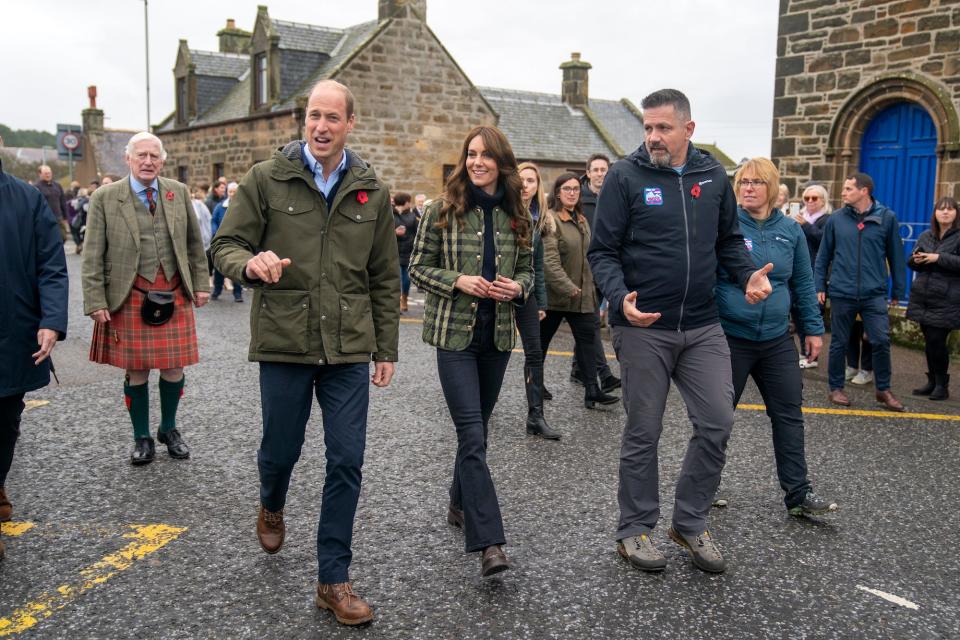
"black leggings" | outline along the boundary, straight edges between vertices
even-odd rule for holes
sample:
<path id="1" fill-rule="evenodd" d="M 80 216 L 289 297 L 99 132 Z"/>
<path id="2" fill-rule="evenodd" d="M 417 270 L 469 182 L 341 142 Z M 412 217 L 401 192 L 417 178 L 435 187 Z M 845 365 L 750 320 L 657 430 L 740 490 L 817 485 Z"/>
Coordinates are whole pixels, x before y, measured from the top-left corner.
<path id="1" fill-rule="evenodd" d="M 20 393 L 12 396 L 0 397 L 0 487 L 4 486 L 6 478 L 11 466 L 16 442 L 20 433 L 19 428 L 21 420 L 21 415 L 24 408 L 23 398 L 24 394 Z"/>
<path id="2" fill-rule="evenodd" d="M 930 374 L 946 374 L 948 370 L 950 359 L 947 342 L 951 329 L 937 327 L 921 324 L 920 326 L 925 339 L 925 352 Z"/>
<path id="3" fill-rule="evenodd" d="M 515 309 L 515 315 L 516 325 L 521 338 L 524 354 L 524 367 L 541 367 L 543 362 L 543 353 L 541 345 L 540 325 L 537 302 L 534 296 L 530 295 L 523 306 Z"/>

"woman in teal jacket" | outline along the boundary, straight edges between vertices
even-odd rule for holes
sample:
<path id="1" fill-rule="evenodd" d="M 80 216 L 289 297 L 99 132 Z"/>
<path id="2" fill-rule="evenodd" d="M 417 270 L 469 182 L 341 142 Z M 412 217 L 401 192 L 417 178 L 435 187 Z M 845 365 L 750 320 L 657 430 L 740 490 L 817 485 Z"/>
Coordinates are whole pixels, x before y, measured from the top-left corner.
<path id="1" fill-rule="evenodd" d="M 819 312 L 807 244 L 800 226 L 774 207 L 779 187 L 779 175 L 771 160 L 755 157 L 743 164 L 735 176 L 739 223 L 748 251 L 757 267 L 772 263 L 773 269 L 768 276 L 774 291 L 756 306 L 747 304 L 737 280 L 720 267 L 715 292 L 721 322 L 731 351 L 735 406 L 739 402 L 748 376 L 752 376 L 761 394 L 771 420 L 776 466 L 787 509 L 791 515 L 818 515 L 838 510 L 837 504 L 819 496 L 813 491 L 808 477 L 804 448 L 804 425 L 802 413 L 802 377 L 795 345 L 789 334 L 789 318 L 792 301 L 796 305 L 806 338 L 805 346 L 811 360 L 816 360 L 822 345 L 823 323 Z"/>

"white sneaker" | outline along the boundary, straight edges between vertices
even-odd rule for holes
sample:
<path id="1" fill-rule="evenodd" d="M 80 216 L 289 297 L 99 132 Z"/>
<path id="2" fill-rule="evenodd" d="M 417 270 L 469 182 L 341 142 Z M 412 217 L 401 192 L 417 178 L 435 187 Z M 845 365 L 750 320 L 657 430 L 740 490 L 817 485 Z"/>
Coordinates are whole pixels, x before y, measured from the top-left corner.
<path id="1" fill-rule="evenodd" d="M 851 384 L 860 385 L 866 385 L 874 381 L 874 376 L 873 372 L 861 370 L 850 380 Z"/>
<path id="2" fill-rule="evenodd" d="M 858 369 L 854 367 L 847 366 L 845 369 L 845 380 L 848 381 L 852 380 L 858 373 Z"/>
<path id="3" fill-rule="evenodd" d="M 819 362 L 816 360 L 810 361 L 805 358 L 800 361 L 800 369 L 808 369 L 815 368 L 819 366 Z"/>

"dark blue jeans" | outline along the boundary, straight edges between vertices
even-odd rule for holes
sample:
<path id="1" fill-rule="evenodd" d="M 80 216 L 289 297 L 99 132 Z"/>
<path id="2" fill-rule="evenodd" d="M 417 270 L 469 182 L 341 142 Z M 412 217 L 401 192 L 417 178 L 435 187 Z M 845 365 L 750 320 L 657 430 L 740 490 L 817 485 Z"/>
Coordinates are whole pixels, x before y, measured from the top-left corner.
<path id="1" fill-rule="evenodd" d="M 831 390 L 843 389 L 845 385 L 844 372 L 846 364 L 846 354 L 851 327 L 858 313 L 862 317 L 863 326 L 871 344 L 876 391 L 884 391 L 891 388 L 891 370 L 889 324 L 887 304 L 883 296 L 873 298 L 857 300 L 837 297 L 831 299 L 831 339 L 829 351 L 829 386 Z"/>
<path id="2" fill-rule="evenodd" d="M 219 271 L 215 270 L 213 275 L 214 277 L 214 285 L 212 295 L 218 297 L 221 295 L 224 287 L 225 276 Z M 235 299 L 242 299 L 242 293 L 243 289 L 241 284 L 236 281 L 232 281 L 233 285 L 233 295 Z"/>
<path id="3" fill-rule="evenodd" d="M 515 323 L 521 339 L 524 356 L 524 367 L 543 367 L 543 354 L 541 346 L 540 325 L 537 302 L 535 296 L 530 295 L 524 305 L 515 308 Z"/>
<path id="4" fill-rule="evenodd" d="M 409 275 L 409 267 L 405 265 L 401 265 L 400 269 L 401 273 L 401 294 L 408 295 L 410 289 L 411 283 Z"/>
<path id="5" fill-rule="evenodd" d="M 494 341 L 495 318 L 478 314 L 471 344 L 464 351 L 437 350 L 438 373 L 445 399 L 456 429 L 458 444 L 450 493 L 450 504 L 464 511 L 465 552 L 479 551 L 489 546 L 506 543 L 501 514 L 492 476 L 486 461 L 488 422 L 497 400 L 511 353 L 497 350 Z"/>
<path id="6" fill-rule="evenodd" d="M 258 455 L 261 503 L 268 511 L 278 511 L 284 507 L 291 474 L 300 454 L 315 393 L 322 412 L 326 461 L 326 471 L 317 537 L 318 579 L 323 584 L 346 582 L 352 557 L 351 546 L 354 518 L 360 494 L 369 398 L 369 365 L 365 363 L 317 366 L 285 363 L 260 362 L 260 380 L 263 421 L 263 434 Z"/>
<path id="7" fill-rule="evenodd" d="M 802 374 L 798 364 L 798 353 L 789 334 L 785 334 L 779 338 L 767 341 L 752 341 L 726 336 L 730 350 L 734 391 L 734 407 L 738 404 L 749 376 L 752 376 L 763 398 L 767 414 L 771 420 L 773 443 L 778 479 L 785 494 L 784 501 L 788 509 L 801 504 L 810 485 L 807 475 L 804 442 L 804 423 L 802 413 Z"/>

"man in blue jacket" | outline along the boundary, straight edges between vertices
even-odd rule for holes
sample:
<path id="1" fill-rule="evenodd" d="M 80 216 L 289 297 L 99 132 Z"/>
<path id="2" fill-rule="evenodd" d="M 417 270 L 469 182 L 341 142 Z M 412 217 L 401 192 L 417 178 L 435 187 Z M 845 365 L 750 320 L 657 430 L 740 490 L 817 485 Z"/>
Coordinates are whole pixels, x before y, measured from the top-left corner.
<path id="1" fill-rule="evenodd" d="M 751 304 L 764 300 L 772 289 L 766 275 L 774 265 L 756 269 L 747 253 L 738 225 L 735 198 L 724 168 L 711 156 L 689 143 L 695 127 L 686 95 L 676 90 L 664 88 L 643 99 L 645 142 L 636 152 L 611 166 L 598 200 L 594 234 L 588 257 L 596 283 L 610 303 L 609 317 L 622 377 L 624 407 L 627 415 L 620 458 L 618 553 L 635 567 L 648 571 L 663 571 L 667 561 L 649 540 L 659 516 L 658 444 L 671 377 L 683 397 L 694 428 L 677 485 L 672 525 L 668 533 L 672 540 L 687 549 L 696 567 L 709 572 L 723 572 L 727 566 L 706 528 L 706 520 L 725 460 L 725 450 L 734 419 L 732 375 L 729 349 L 719 319 L 713 293 L 718 263 L 730 273 Z"/>
<path id="2" fill-rule="evenodd" d="M 825 227 L 815 269 L 815 282 L 819 304 L 824 304 L 828 294 L 831 301 L 831 339 L 828 358 L 829 400 L 836 405 L 850 406 L 850 401 L 844 390 L 845 357 L 851 326 L 859 313 L 872 348 L 877 401 L 889 410 L 901 412 L 906 409 L 891 391 L 891 365 L 888 309 L 886 299 L 889 292 L 888 271 L 893 284 L 890 305 L 895 307 L 904 293 L 906 269 L 898 222 L 894 213 L 872 198 L 874 184 L 869 174 L 855 173 L 844 181 L 842 197 L 845 206 L 831 215 Z"/>
<path id="3" fill-rule="evenodd" d="M 11 466 L 24 406 L 24 393 L 47 386 L 51 367 L 49 356 L 57 341 L 66 338 L 68 287 L 66 264 L 58 222 L 43 196 L 36 188 L 4 173 L 0 163 L 0 308 L 6 311 L 0 315 L 0 370 L 0 523 L 12 519 L 12 507 L 5 490 L 5 481 Z M 5 552 L 0 540 L 0 559 Z"/>

